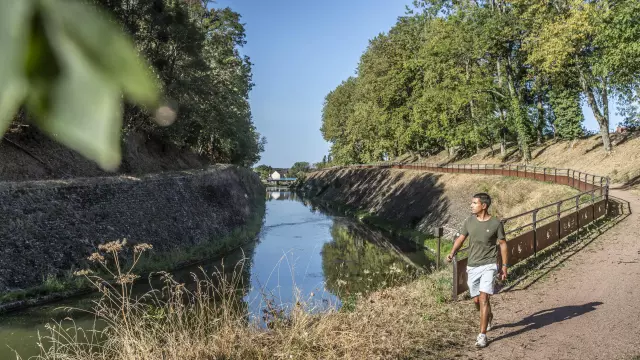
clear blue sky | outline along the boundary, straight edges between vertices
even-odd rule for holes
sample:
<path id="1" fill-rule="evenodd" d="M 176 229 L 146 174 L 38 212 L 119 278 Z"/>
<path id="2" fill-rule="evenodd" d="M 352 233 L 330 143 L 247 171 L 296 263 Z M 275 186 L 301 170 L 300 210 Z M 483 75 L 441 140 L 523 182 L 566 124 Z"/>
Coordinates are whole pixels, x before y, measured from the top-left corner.
<path id="1" fill-rule="evenodd" d="M 250 101 L 254 122 L 260 133 L 267 137 L 268 144 L 258 164 L 265 164 L 275 167 L 289 167 L 297 161 L 319 162 L 329 149 L 329 143 L 325 142 L 320 133 L 322 105 L 325 95 L 336 87 L 341 81 L 354 74 L 359 58 L 368 45 L 368 41 L 379 33 L 388 31 L 400 16 L 404 15 L 409 0 L 329 0 L 319 1 L 297 0 L 217 0 L 213 7 L 229 7 L 241 14 L 246 31 L 247 43 L 242 52 L 250 57 L 253 64 L 253 81 L 255 85 L 250 95 Z M 597 131 L 597 125 L 590 110 L 585 106 L 586 127 Z M 612 108 L 611 123 L 613 128 L 618 121 Z"/>

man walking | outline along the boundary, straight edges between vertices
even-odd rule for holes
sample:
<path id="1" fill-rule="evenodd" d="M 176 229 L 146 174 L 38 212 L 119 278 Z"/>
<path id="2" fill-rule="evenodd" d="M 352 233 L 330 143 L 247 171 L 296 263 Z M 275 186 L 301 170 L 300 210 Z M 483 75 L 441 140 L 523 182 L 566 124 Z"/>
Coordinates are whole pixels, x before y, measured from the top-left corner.
<path id="1" fill-rule="evenodd" d="M 489 215 L 488 210 L 491 204 L 491 197 L 485 193 L 480 193 L 473 196 L 471 207 L 472 214 L 464 223 L 459 236 L 455 241 L 451 252 L 447 257 L 447 261 L 451 262 L 457 252 L 463 244 L 465 239 L 469 238 L 469 254 L 467 266 L 468 284 L 470 294 L 480 312 L 480 333 L 477 337 L 476 347 L 485 347 L 487 343 L 486 331 L 490 330 L 493 317 L 490 305 L 490 297 L 494 292 L 494 275 L 499 272 L 502 280 L 507 279 L 507 247 L 503 225 L 498 219 Z M 497 267 L 498 252 L 496 244 L 499 244 L 502 263 L 501 270 Z"/>

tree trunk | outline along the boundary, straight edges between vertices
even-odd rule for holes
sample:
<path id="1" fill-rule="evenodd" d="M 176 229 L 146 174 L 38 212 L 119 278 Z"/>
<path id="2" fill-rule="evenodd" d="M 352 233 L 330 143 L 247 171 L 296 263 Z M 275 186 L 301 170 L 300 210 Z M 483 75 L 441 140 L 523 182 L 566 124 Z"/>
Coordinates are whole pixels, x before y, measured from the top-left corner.
<path id="1" fill-rule="evenodd" d="M 507 156 L 506 155 L 506 130 L 504 127 L 506 122 L 505 118 L 504 111 L 503 109 L 500 109 L 500 114 L 502 122 L 503 127 L 500 131 L 500 147 L 501 157 Z"/>
<path id="2" fill-rule="evenodd" d="M 588 103 L 592 111 L 597 122 L 598 122 L 605 152 L 610 153 L 612 149 L 609 133 L 609 125 L 608 102 L 608 95 L 606 87 L 607 85 L 605 81 L 602 81 L 603 88 L 601 92 L 602 94 L 603 112 L 601 112 L 598 106 L 593 89 L 588 83 L 585 76 L 583 72 L 580 75 L 580 81 Z"/>
<path id="3" fill-rule="evenodd" d="M 514 117 L 516 125 L 516 129 L 518 137 L 518 141 L 522 155 L 522 159 L 526 164 L 532 160 L 531 151 L 529 144 L 529 135 L 526 122 L 527 120 L 524 113 L 518 97 L 514 96 L 511 100 L 511 111 Z"/>
<path id="4" fill-rule="evenodd" d="M 542 96 L 538 95 L 537 103 L 538 117 L 538 122 L 536 127 L 537 137 L 537 145 L 541 145 L 543 141 L 543 132 L 545 125 L 545 112 L 542 101 Z"/>
<path id="5" fill-rule="evenodd" d="M 479 142 L 480 136 L 478 128 L 478 125 L 475 119 L 474 108 L 474 101 L 472 100 L 471 99 L 469 103 L 470 107 L 470 111 L 471 119 L 473 125 L 474 131 L 476 134 L 475 141 L 475 145 L 476 153 L 480 153 L 480 144 Z"/>
<path id="6" fill-rule="evenodd" d="M 518 139 L 522 155 L 522 158 L 526 164 L 532 160 L 529 144 L 529 135 L 526 115 L 523 111 L 519 92 L 516 90 L 515 83 L 511 70 L 511 61 L 507 61 L 509 65 L 506 72 L 507 78 L 507 83 L 511 99 L 510 110 L 514 117 Z"/>

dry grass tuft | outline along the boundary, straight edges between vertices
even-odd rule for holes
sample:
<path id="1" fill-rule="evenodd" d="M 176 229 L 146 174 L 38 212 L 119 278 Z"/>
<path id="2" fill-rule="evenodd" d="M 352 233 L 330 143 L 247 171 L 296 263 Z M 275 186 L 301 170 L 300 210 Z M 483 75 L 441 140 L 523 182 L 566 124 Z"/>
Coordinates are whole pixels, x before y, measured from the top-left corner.
<path id="1" fill-rule="evenodd" d="M 102 359 L 140 360 L 263 359 L 363 359 L 418 358 L 440 358 L 447 357 L 469 341 L 476 318 L 474 308 L 468 304 L 456 304 L 448 302 L 451 286 L 450 271 L 445 270 L 420 278 L 409 284 L 376 292 L 357 301 L 353 311 L 332 309 L 320 311 L 299 297 L 290 310 L 269 321 L 268 328 L 248 320 L 242 290 L 243 262 L 239 262 L 233 275 L 193 276 L 195 285 L 187 287 L 174 281 L 170 275 L 164 274 L 164 287 L 160 290 L 153 290 L 138 299 L 131 296 L 130 283 L 122 282 L 114 286 L 108 285 L 100 278 L 84 273 L 104 293 L 92 311 L 98 321 L 107 324 L 106 328 L 85 330 L 76 327 L 64 328 L 59 324 L 51 326 L 49 335 L 40 339 L 41 354 L 37 359 L 93 360 Z M 116 277 L 132 273 L 115 268 L 110 270 Z M 114 249 L 103 257 L 116 258 L 122 249 Z"/>

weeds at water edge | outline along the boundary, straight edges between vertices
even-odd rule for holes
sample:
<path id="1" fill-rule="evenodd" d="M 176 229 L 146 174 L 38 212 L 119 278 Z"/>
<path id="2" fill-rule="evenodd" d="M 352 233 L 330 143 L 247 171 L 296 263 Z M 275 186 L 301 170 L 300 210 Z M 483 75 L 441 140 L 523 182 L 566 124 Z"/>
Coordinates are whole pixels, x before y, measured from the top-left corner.
<path id="1" fill-rule="evenodd" d="M 450 269 L 426 276 L 406 285 L 378 291 L 354 301 L 352 311 L 336 311 L 330 308 L 319 312 L 298 296 L 288 311 L 276 314 L 277 321 L 265 328 L 248 319 L 242 283 L 246 272 L 242 270 L 243 262 L 237 264 L 232 274 L 220 272 L 212 276 L 192 274 L 195 283 L 191 286 L 176 282 L 169 274 L 163 273 L 163 289 L 151 291 L 139 297 L 133 296 L 131 289 L 133 281 L 137 276 L 133 271 L 143 252 L 149 249 L 143 243 L 135 246 L 133 267 L 124 269 L 118 258 L 127 245 L 122 242 L 112 242 L 101 247 L 101 252 L 92 255 L 91 260 L 106 268 L 115 281 L 111 286 L 101 278 L 87 272 L 79 273 L 93 283 L 103 294 L 91 311 L 97 322 L 107 324 L 102 330 L 96 328 L 85 330 L 73 325 L 67 328 L 58 323 L 49 326 L 49 334 L 40 338 L 41 354 L 36 359 L 92 360 L 97 359 L 152 360 L 249 359 L 308 359 L 313 358 L 340 359 L 437 358 L 447 357 L 462 344 L 467 342 L 475 321 L 475 313 L 470 304 L 452 303 L 447 300 L 451 288 Z"/>

